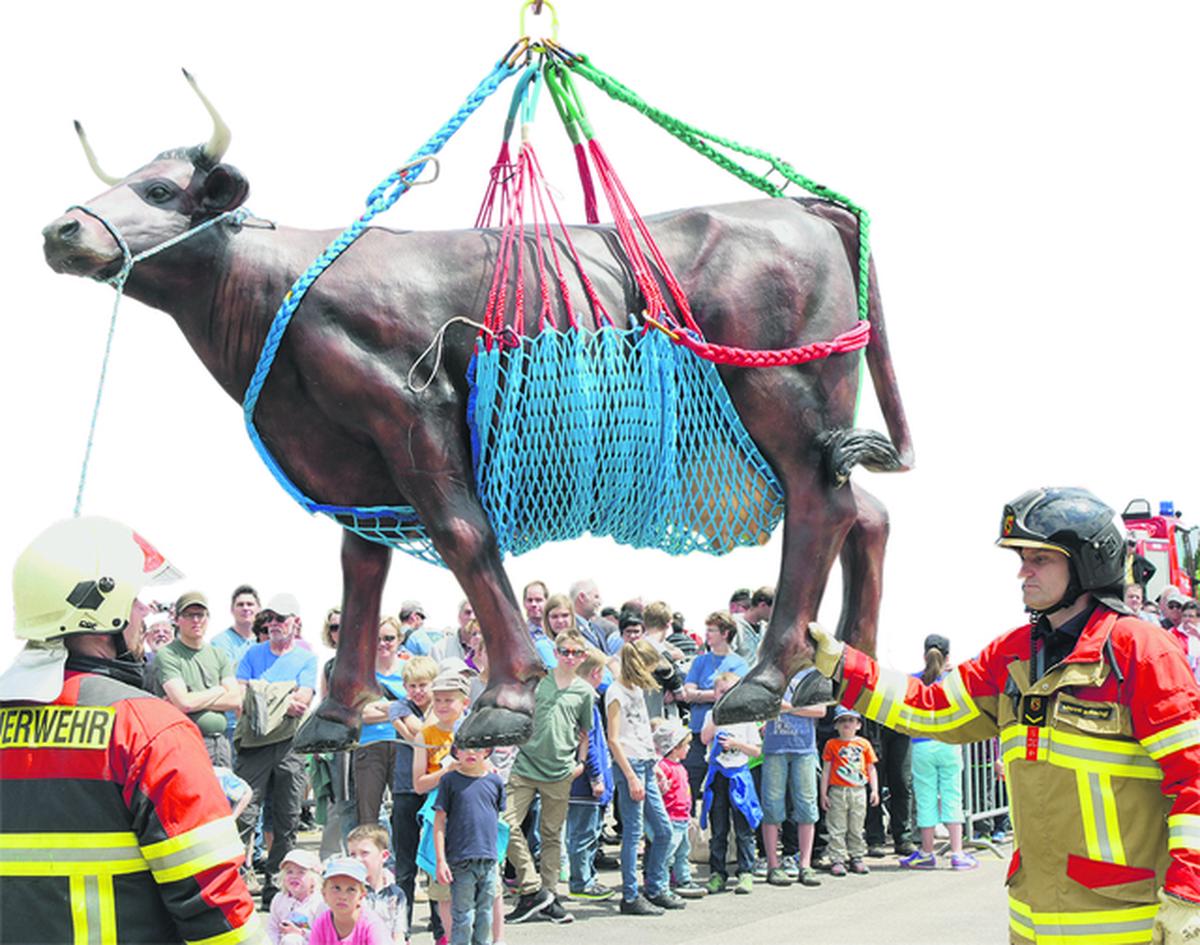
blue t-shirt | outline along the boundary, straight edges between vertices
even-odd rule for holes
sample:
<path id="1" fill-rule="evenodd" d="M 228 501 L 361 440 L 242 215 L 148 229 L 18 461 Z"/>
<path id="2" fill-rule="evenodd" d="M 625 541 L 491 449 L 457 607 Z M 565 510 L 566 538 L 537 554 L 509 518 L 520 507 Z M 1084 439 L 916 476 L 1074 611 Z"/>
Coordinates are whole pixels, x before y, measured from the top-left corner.
<path id="1" fill-rule="evenodd" d="M 411 655 L 418 655 L 429 656 L 434 646 L 440 642 L 443 634 L 422 627 L 410 633 L 403 646 Z"/>
<path id="2" fill-rule="evenodd" d="M 451 865 L 473 859 L 498 860 L 497 833 L 497 822 L 505 808 L 505 786 L 499 775 L 491 771 L 479 777 L 471 777 L 456 770 L 446 773 L 440 780 L 434 808 L 446 812 L 445 852 L 447 863 Z"/>
<path id="3" fill-rule="evenodd" d="M 317 663 L 315 655 L 302 647 L 294 646 L 287 652 L 278 656 L 271 651 L 269 641 L 250 647 L 239 662 L 236 675 L 239 680 L 261 679 L 270 682 L 292 681 L 299 686 L 315 690 Z"/>
<path id="4" fill-rule="evenodd" d="M 546 669 L 553 670 L 557 665 L 555 646 L 553 642 L 544 631 L 532 625 L 530 631 L 533 644 Z"/>
<path id="5" fill-rule="evenodd" d="M 740 677 L 749 672 L 749 666 L 743 658 L 732 652 L 720 657 L 708 651 L 696 657 L 693 661 L 684 683 L 692 683 L 702 690 L 710 690 L 717 675 L 726 672 L 736 673 Z M 714 703 L 698 703 L 690 703 L 690 728 L 693 733 L 699 733 Z"/>
<path id="6" fill-rule="evenodd" d="M 788 714 L 782 714 L 776 719 L 766 722 L 762 732 L 762 754 L 817 754 L 816 741 L 816 719 Z M 797 673 L 790 682 L 785 697 L 786 701 L 791 702 L 791 694 L 800 680 L 815 670 L 811 667 Z"/>
<path id="7" fill-rule="evenodd" d="M 393 794 L 411 794 L 416 793 L 413 787 L 413 747 L 403 741 L 398 741 L 396 747 L 396 759 L 392 788 Z M 414 715 L 420 721 L 424 721 L 424 712 L 411 704 L 407 698 L 402 698 L 389 704 L 389 720 L 394 720 Z"/>
<path id="8" fill-rule="evenodd" d="M 395 730 L 389 720 L 380 723 L 364 724 L 361 729 L 359 744 L 363 745 L 386 740 L 394 740 L 397 736 Z M 404 697 L 405 691 L 401 673 L 387 674 L 376 672 L 376 679 L 383 690 L 385 698 L 394 701 Z"/>

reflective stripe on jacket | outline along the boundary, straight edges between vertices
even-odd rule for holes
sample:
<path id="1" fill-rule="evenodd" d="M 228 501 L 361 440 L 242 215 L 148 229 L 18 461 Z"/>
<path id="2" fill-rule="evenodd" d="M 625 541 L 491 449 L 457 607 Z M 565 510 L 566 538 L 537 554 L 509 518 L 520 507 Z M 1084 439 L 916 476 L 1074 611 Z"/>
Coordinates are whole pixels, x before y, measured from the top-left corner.
<path id="1" fill-rule="evenodd" d="M 842 702 L 896 730 L 960 744 L 1000 736 L 1014 826 L 1015 851 L 1009 871 L 1010 941 L 1022 943 L 1150 942 L 1158 888 L 1200 903 L 1200 690 L 1178 648 L 1160 628 L 1097 605 L 1071 654 L 1039 680 L 1030 681 L 1031 629 L 1028 624 L 1004 635 L 931 687 L 903 674 L 884 670 L 866 655 L 847 647 L 843 668 Z"/>
<path id="2" fill-rule="evenodd" d="M 52 705 L 0 703 L 0 931 L 0 941 L 86 945 L 183 942 L 207 945 L 266 942 L 251 898 L 237 871 L 245 853 L 197 729 L 165 701 L 101 675 L 68 673 L 62 693 Z"/>

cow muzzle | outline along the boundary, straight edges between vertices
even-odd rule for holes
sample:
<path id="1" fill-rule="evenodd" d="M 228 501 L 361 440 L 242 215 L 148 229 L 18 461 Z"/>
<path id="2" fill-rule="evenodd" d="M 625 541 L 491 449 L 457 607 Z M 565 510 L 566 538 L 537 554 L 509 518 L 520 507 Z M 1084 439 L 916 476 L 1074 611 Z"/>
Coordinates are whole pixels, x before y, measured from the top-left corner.
<path id="1" fill-rule="evenodd" d="M 123 255 L 110 234 L 101 226 L 85 218 L 76 211 L 71 211 L 55 220 L 42 230 L 46 263 L 57 273 L 107 280 L 119 272 L 123 262 Z"/>

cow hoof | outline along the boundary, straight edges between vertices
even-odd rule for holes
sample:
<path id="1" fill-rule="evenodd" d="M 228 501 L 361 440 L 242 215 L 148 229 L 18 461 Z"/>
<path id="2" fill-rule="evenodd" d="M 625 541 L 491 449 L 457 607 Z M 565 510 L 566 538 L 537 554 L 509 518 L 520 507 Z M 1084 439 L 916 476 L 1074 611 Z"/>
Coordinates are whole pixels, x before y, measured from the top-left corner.
<path id="1" fill-rule="evenodd" d="M 499 707 L 494 706 L 474 709 L 461 725 L 455 737 L 456 744 L 470 748 L 486 748 L 521 744 L 527 741 L 532 734 L 533 720 L 531 715 Z"/>
<path id="2" fill-rule="evenodd" d="M 302 753 L 329 752 L 346 750 L 357 746 L 361 726 L 358 713 L 326 700 L 301 724 L 293 742 L 293 750 Z"/>
<path id="3" fill-rule="evenodd" d="M 726 693 L 716 704 L 713 710 L 714 722 L 718 724 L 727 724 L 775 719 L 779 716 L 782 698 L 781 694 L 760 681 L 747 677 Z"/>
<path id="4" fill-rule="evenodd" d="M 541 677 L 535 677 L 523 682 L 496 682 L 482 693 L 456 734 L 456 740 L 466 747 L 489 747 L 521 744 L 528 740 L 532 732 L 535 700 L 534 691 Z"/>

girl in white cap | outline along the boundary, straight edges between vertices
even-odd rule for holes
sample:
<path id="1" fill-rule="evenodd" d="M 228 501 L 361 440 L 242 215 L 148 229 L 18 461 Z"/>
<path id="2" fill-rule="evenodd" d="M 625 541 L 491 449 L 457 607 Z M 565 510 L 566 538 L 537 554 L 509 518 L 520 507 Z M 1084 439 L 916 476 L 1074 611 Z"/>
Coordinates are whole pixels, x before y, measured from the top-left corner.
<path id="1" fill-rule="evenodd" d="M 268 936 L 273 945 L 304 945 L 308 942 L 313 921 L 326 907 L 317 887 L 321 874 L 321 863 L 315 853 L 295 847 L 282 859 L 280 875 L 275 882 L 281 891 L 272 899 L 268 921 Z"/>

